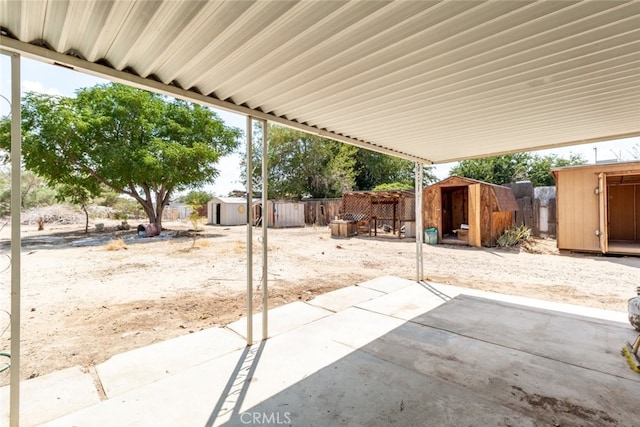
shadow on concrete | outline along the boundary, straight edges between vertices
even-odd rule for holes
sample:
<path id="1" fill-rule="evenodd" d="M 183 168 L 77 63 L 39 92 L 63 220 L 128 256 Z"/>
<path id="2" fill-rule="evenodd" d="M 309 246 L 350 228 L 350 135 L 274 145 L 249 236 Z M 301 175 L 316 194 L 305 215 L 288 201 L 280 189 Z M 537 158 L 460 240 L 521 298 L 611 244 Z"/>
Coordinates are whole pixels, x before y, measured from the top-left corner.
<path id="1" fill-rule="evenodd" d="M 441 291 L 431 284 L 423 280 L 419 282 L 418 283 L 418 284 L 439 298 L 446 302 L 452 299 L 452 297 Z"/>
<path id="2" fill-rule="evenodd" d="M 238 417 L 241 406 L 245 398 L 254 373 L 259 363 L 266 341 L 262 341 L 257 345 L 246 347 L 241 353 L 236 365 L 231 374 L 210 416 L 205 425 L 207 427 L 213 426 L 216 419 L 221 416 L 225 416 Z"/>
<path id="3" fill-rule="evenodd" d="M 451 426 L 469 425 L 516 426 L 556 425 L 569 426 L 632 426 L 637 420 L 638 395 L 640 376 L 629 369 L 620 353 L 623 343 L 635 335 L 633 330 L 619 323 L 480 298 L 461 295 L 409 321 L 270 396 L 252 396 L 255 405 L 233 414 L 223 425 L 236 426 L 256 423 L 266 425 Z M 282 368 L 267 380 L 280 383 L 279 373 L 285 372 L 292 359 L 289 355 L 282 357 Z M 212 425 L 219 408 L 217 404 L 207 425 Z M 248 372 L 244 382 L 251 382 L 252 372 Z M 448 298 L 440 292 L 433 292 L 440 298 Z M 248 390 L 242 386 L 243 397 Z"/>

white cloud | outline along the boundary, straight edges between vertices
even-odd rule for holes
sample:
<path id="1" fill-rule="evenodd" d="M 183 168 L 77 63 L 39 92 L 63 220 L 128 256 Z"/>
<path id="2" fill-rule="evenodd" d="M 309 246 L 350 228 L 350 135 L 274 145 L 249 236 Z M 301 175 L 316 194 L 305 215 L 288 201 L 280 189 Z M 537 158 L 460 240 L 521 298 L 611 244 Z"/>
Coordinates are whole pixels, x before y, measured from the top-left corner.
<path id="1" fill-rule="evenodd" d="M 37 82 L 26 80 L 22 80 L 22 88 L 23 92 L 35 92 L 50 95 L 58 96 L 62 96 L 63 94 L 61 91 L 55 88 L 46 88 L 46 90 L 44 86 L 41 82 Z"/>

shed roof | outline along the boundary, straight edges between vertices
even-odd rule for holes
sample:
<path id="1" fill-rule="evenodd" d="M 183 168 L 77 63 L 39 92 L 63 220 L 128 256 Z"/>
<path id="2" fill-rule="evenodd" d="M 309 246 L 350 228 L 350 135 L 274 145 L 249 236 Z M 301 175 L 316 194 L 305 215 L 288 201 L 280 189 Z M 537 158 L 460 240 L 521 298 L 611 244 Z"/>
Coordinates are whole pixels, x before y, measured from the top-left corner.
<path id="1" fill-rule="evenodd" d="M 598 163 L 585 165 L 577 165 L 558 168 L 553 168 L 551 171 L 552 175 L 556 181 L 559 173 L 575 171 L 576 170 L 592 170 L 596 173 L 616 170 L 616 173 L 640 174 L 640 159 L 635 161 L 615 162 Z"/>
<path id="2" fill-rule="evenodd" d="M 214 197 L 209 201 L 217 201 L 221 203 L 228 204 L 244 204 L 248 203 L 246 198 L 232 197 Z M 260 200 L 258 199 L 254 199 L 254 202 Z"/>
<path id="3" fill-rule="evenodd" d="M 617 162 L 615 161 L 603 163 L 599 163 L 583 165 L 577 165 L 555 168 L 552 169 L 552 172 L 555 172 L 567 170 L 584 169 L 605 170 L 613 168 L 627 167 L 630 169 L 640 169 L 640 160 L 631 161 Z"/>
<path id="4" fill-rule="evenodd" d="M 440 163 L 469 158 L 640 135 L 640 1 L 566 2 L 462 1 L 170 1 L 0 0 L 0 46 L 4 52 L 16 53 L 205 104 L 250 115 L 356 145 L 418 161 Z"/>

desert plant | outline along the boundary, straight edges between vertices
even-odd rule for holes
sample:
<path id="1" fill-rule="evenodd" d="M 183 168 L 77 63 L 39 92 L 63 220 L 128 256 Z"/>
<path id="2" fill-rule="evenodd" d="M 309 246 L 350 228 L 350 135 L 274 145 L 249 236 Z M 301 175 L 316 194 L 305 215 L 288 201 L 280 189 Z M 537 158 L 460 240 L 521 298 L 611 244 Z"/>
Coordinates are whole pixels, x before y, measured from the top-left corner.
<path id="1" fill-rule="evenodd" d="M 507 228 L 501 236 L 497 240 L 497 245 L 500 247 L 512 247 L 521 244 L 521 243 L 529 240 L 531 236 L 531 230 L 524 225 L 520 226 L 515 226 Z"/>
<path id="2" fill-rule="evenodd" d="M 200 216 L 197 207 L 192 205 L 191 208 L 191 212 L 189 216 L 189 220 L 190 220 L 193 226 L 194 233 L 193 234 L 193 242 L 191 248 L 195 247 L 197 238 L 200 231 L 201 231 L 200 224 L 203 220 L 206 220 L 206 218 Z"/>

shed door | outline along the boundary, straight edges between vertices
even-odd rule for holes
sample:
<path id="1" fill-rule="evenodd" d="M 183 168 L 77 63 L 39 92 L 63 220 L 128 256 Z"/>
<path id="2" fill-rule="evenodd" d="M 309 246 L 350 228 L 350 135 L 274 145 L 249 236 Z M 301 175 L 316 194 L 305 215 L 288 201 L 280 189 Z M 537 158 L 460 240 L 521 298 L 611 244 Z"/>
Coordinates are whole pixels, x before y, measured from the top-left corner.
<path id="1" fill-rule="evenodd" d="M 475 247 L 481 247 L 482 244 L 481 239 L 481 191 L 480 184 L 471 184 L 468 188 L 468 202 L 469 210 L 468 214 L 469 228 L 469 245 Z"/>
<path id="2" fill-rule="evenodd" d="M 599 242 L 602 253 L 608 253 L 608 220 L 607 215 L 608 209 L 607 202 L 606 173 L 600 173 L 598 176 L 598 187 L 599 209 Z"/>

